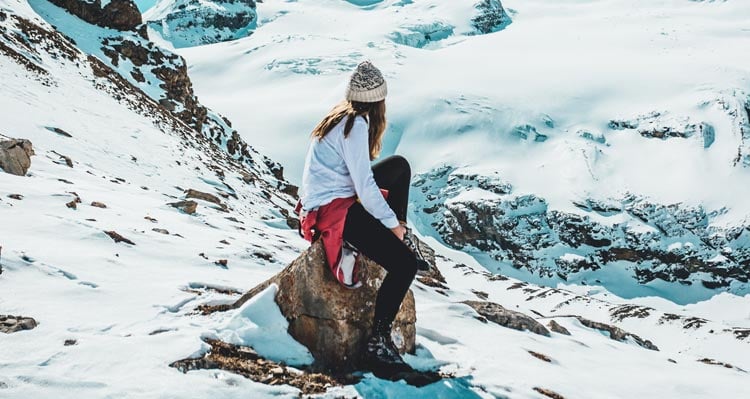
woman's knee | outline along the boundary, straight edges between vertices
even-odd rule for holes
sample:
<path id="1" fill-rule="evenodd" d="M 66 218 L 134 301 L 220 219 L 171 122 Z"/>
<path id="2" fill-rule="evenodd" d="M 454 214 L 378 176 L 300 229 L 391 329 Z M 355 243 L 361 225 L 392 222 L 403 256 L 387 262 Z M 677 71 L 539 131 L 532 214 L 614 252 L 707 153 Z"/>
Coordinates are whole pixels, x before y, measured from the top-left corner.
<path id="1" fill-rule="evenodd" d="M 396 168 L 404 174 L 411 177 L 411 168 L 409 163 L 407 159 L 400 155 L 394 155 L 390 157 L 389 161 L 394 163 Z"/>

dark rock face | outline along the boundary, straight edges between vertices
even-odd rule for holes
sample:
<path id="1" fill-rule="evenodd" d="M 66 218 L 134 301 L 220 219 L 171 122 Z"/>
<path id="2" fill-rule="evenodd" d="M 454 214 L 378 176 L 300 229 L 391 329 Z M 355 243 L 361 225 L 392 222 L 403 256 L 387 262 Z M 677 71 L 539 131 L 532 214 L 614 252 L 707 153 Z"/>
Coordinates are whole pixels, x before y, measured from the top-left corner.
<path id="1" fill-rule="evenodd" d="M 566 279 L 571 275 L 584 271 L 629 265 L 637 283 L 647 283 L 656 279 L 688 285 L 697 283 L 709 288 L 729 287 L 734 282 L 747 283 L 750 279 L 750 248 L 745 244 L 750 237 L 750 226 L 718 227 L 710 222 L 723 214 L 726 210 L 708 211 L 703 208 L 677 204 L 662 205 L 635 195 L 628 195 L 618 200 L 586 200 L 575 204 L 582 212 L 573 213 L 550 210 L 545 199 L 532 195 L 513 195 L 511 186 L 498 178 L 467 177 L 450 167 L 443 167 L 415 177 L 413 197 L 421 207 L 422 215 L 435 229 L 446 243 L 458 249 L 479 250 L 499 261 L 506 262 L 519 269 L 523 268 L 541 277 Z M 478 188 L 498 195 L 479 200 L 447 201 L 465 190 Z M 622 222 L 609 225 L 600 223 L 601 216 L 617 216 Z M 490 180 L 496 181 L 496 189 L 486 188 Z"/>
<path id="2" fill-rule="evenodd" d="M 31 157 L 34 153 L 33 147 L 30 141 L 23 139 L 11 139 L 0 135 L 0 170 L 13 175 L 24 176 L 27 172 L 31 165 Z"/>
<path id="3" fill-rule="evenodd" d="M 31 330 L 37 326 L 37 322 L 32 318 L 19 316 L 5 315 L 0 315 L 0 332 L 8 334 L 26 330 Z"/>
<path id="4" fill-rule="evenodd" d="M 141 14 L 133 0 L 112 0 L 102 8 L 100 0 L 49 0 L 51 3 L 63 8 L 74 15 L 89 23 L 108 28 L 125 31 L 128 30 L 133 30 L 142 23 Z"/>
<path id="5" fill-rule="evenodd" d="M 476 4 L 477 14 L 472 20 L 472 24 L 479 34 L 485 34 L 499 31 L 503 29 L 512 22 L 499 0 L 483 0 Z"/>
<path id="6" fill-rule="evenodd" d="M 315 366 L 322 369 L 349 370 L 356 368 L 372 325 L 376 295 L 386 271 L 373 262 L 365 259 L 360 265 L 362 287 L 352 290 L 343 287 L 335 279 L 327 267 L 322 242 L 318 241 L 280 273 L 254 288 L 231 306 L 237 308 L 270 285 L 275 283 L 279 289 L 275 299 L 282 313 L 289 322 L 288 333 L 308 348 L 315 358 Z M 413 352 L 415 348 L 416 331 L 415 326 L 416 318 L 413 294 L 409 291 L 395 320 L 392 335 L 394 341 L 402 352 Z"/>
<path id="7" fill-rule="evenodd" d="M 187 47 L 238 39 L 250 35 L 255 27 L 257 21 L 256 4 L 255 0 L 212 0 L 208 2 L 195 0 L 173 0 L 170 5 L 157 15 L 150 15 L 148 23 L 151 28 L 161 33 L 164 38 L 170 41 L 177 47 Z"/>

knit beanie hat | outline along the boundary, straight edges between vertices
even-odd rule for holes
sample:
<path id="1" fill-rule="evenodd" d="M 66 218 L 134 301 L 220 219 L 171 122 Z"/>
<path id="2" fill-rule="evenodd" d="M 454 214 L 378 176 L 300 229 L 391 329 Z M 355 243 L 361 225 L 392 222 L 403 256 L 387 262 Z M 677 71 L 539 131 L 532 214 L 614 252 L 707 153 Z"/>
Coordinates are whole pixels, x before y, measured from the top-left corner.
<path id="1" fill-rule="evenodd" d="M 386 82 L 381 72 L 369 61 L 364 61 L 359 64 L 350 79 L 346 93 L 346 100 L 350 101 L 367 102 L 377 102 L 385 99 L 387 92 L 387 87 Z"/>

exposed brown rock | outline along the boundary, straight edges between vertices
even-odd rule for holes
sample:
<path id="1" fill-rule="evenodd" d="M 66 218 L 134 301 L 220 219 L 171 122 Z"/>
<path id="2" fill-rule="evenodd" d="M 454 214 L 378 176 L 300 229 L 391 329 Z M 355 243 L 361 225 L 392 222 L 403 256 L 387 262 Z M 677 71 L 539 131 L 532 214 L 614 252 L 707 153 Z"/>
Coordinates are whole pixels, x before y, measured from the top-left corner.
<path id="1" fill-rule="evenodd" d="M 29 140 L 8 138 L 4 136 L 0 135 L 0 169 L 7 173 L 20 176 L 24 176 L 27 172 L 31 165 L 31 157 L 34 153 L 32 144 Z"/>
<path id="2" fill-rule="evenodd" d="M 298 388 L 303 395 L 308 395 L 324 393 L 330 387 L 353 384 L 359 381 L 355 376 L 343 374 L 335 376 L 331 375 L 306 371 L 300 372 L 295 372 L 280 364 L 260 357 L 252 348 L 229 344 L 218 340 L 207 339 L 204 341 L 212 347 L 202 358 L 190 358 L 174 362 L 169 365 L 185 373 L 192 370 L 207 369 L 223 369 L 241 375 L 251 380 L 268 385 L 288 385 Z"/>
<path id="3" fill-rule="evenodd" d="M 709 358 L 702 358 L 697 361 L 705 364 L 719 366 L 730 369 L 735 369 L 738 371 L 742 372 L 746 372 L 746 371 L 740 368 L 724 362 Z"/>
<path id="4" fill-rule="evenodd" d="M 224 268 L 227 268 L 228 264 L 228 260 L 226 259 L 220 259 L 214 262 L 215 264 Z"/>
<path id="5" fill-rule="evenodd" d="M 550 320 L 548 324 L 549 329 L 554 332 L 565 335 L 571 335 L 571 333 L 564 327 L 555 321 L 554 320 Z"/>
<path id="6" fill-rule="evenodd" d="M 105 209 L 107 208 L 106 204 L 105 204 L 101 202 L 93 201 L 91 204 L 92 207 L 95 207 Z"/>
<path id="7" fill-rule="evenodd" d="M 534 387 L 533 389 L 537 392 L 547 397 L 554 399 L 565 399 L 563 396 L 549 389 L 538 387 Z"/>
<path id="8" fill-rule="evenodd" d="M 541 353 L 529 350 L 527 350 L 528 353 L 534 357 L 545 362 L 550 363 L 552 362 L 552 359 L 548 356 Z"/>
<path id="9" fill-rule="evenodd" d="M 198 204 L 195 201 L 189 200 L 185 201 L 179 201 L 174 203 L 170 203 L 169 205 L 178 209 L 188 214 L 193 214 L 196 212 Z"/>
<path id="10" fill-rule="evenodd" d="M 77 204 L 81 203 L 82 202 L 80 198 L 76 195 L 74 199 L 67 203 L 66 202 L 66 207 L 70 208 L 71 209 L 77 209 Z"/>
<path id="11" fill-rule="evenodd" d="M 193 198 L 202 200 L 214 203 L 218 205 L 222 205 L 221 200 L 216 196 L 212 194 L 203 192 L 197 190 L 191 189 L 187 189 L 185 193 L 186 198 Z"/>
<path id="12" fill-rule="evenodd" d="M 569 316 L 576 318 L 582 324 L 587 327 L 610 333 L 609 334 L 609 338 L 617 341 L 624 342 L 629 338 L 631 338 L 640 346 L 647 349 L 658 351 L 658 347 L 648 340 L 646 340 L 634 334 L 630 333 L 615 326 L 590 320 L 579 316 Z"/>
<path id="13" fill-rule="evenodd" d="M 136 245 L 134 242 L 124 237 L 118 233 L 114 231 L 105 231 L 105 233 L 117 243 L 122 242 L 124 242 L 131 245 Z"/>
<path id="14" fill-rule="evenodd" d="M 32 318 L 19 316 L 5 315 L 0 315 L 0 332 L 5 333 L 12 333 L 25 330 L 31 330 L 37 326 L 37 322 Z"/>
<path id="15" fill-rule="evenodd" d="M 337 282 L 327 267 L 322 242 L 318 241 L 280 273 L 254 288 L 240 298 L 232 307 L 237 308 L 270 285 L 275 283 L 279 288 L 275 301 L 289 322 L 289 334 L 308 348 L 315 358 L 315 366 L 322 369 L 349 370 L 356 367 L 366 340 L 371 329 L 376 295 L 386 271 L 373 262 L 363 258 L 360 264 L 360 276 L 363 286 L 353 290 L 345 288 Z M 393 334 L 394 341 L 402 352 L 414 352 L 416 332 L 415 326 L 416 318 L 413 294 L 409 290 L 394 323 Z"/>
<path id="16" fill-rule="evenodd" d="M 463 301 L 463 303 L 471 307 L 480 315 L 493 322 L 502 326 L 522 331 L 527 330 L 540 335 L 550 336 L 549 331 L 541 324 L 531 317 L 519 312 L 509 310 L 498 304 L 492 302 L 480 301 Z"/>
<path id="17" fill-rule="evenodd" d="M 61 154 L 55 151 L 52 151 L 52 152 L 60 157 L 60 161 L 64 162 L 68 167 L 73 168 L 73 163 L 72 159 L 68 156 Z"/>
<path id="18" fill-rule="evenodd" d="M 168 230 L 160 228 L 153 228 L 152 231 L 166 235 L 168 235 L 170 234 Z"/>

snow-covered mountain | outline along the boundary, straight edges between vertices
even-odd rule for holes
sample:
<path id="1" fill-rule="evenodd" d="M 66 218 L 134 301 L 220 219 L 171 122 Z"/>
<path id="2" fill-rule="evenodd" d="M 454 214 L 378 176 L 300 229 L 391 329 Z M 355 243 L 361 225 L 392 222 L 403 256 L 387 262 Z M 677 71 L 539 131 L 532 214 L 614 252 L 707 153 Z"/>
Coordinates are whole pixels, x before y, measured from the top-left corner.
<path id="1" fill-rule="evenodd" d="M 454 248 L 470 252 L 488 269 L 550 286 L 562 282 L 601 285 L 625 297 L 658 295 L 683 304 L 709 298 L 719 292 L 750 294 L 750 256 L 747 251 L 750 208 L 746 199 L 750 195 L 747 142 L 750 135 L 747 55 L 735 50 L 747 46 L 744 21 L 750 10 L 743 2 L 638 1 L 556 2 L 541 0 L 507 2 L 370 1 L 268 2 L 257 5 L 260 19 L 281 16 L 258 28 L 251 39 L 180 51 L 191 63 L 196 86 L 205 100 L 232 116 L 238 126 L 254 127 L 247 138 L 287 165 L 292 179 L 299 179 L 308 128 L 339 98 L 347 73 L 359 59 L 370 58 L 387 73 L 391 90 L 386 154 L 398 152 L 410 159 L 420 178 L 413 192 L 413 221 L 421 224 L 421 231 Z M 481 35 L 474 25 L 487 10 L 498 10 L 502 31 Z M 276 110 L 261 116 L 246 116 L 243 110 L 262 106 Z M 294 118 L 277 117 L 294 111 Z"/>
<path id="2" fill-rule="evenodd" d="M 159 33 L 164 38 L 168 40 L 176 47 L 188 47 L 237 39 L 250 35 L 257 24 L 256 4 L 255 0 L 161 0 L 146 12 L 144 17 L 150 27 Z"/>
<path id="3" fill-rule="evenodd" d="M 750 366 L 750 296 L 748 292 L 748 120 L 748 67 L 746 21 L 750 8 L 741 2 L 645 1 L 560 2 L 548 0 L 452 2 L 425 0 L 346 1 L 334 0 L 258 1 L 258 26 L 251 37 L 204 46 L 170 49 L 171 41 L 132 10 L 132 0 L 0 0 L 0 145 L 10 138 L 30 140 L 35 154 L 25 176 L 0 172 L 0 397 L 254 397 L 299 397 L 301 390 L 275 382 L 274 374 L 251 378 L 210 366 L 184 373 L 169 365 L 180 359 L 201 357 L 211 349 L 205 338 L 232 336 L 266 356 L 292 346 L 271 301 L 253 303 L 254 308 L 204 314 L 199 309 L 229 303 L 291 262 L 308 244 L 297 236 L 291 211 L 298 179 L 310 129 L 341 95 L 345 78 L 360 59 L 372 58 L 388 76 L 390 126 L 383 152 L 406 154 L 415 172 L 410 221 L 433 249 L 441 278 L 420 277 L 413 287 L 417 312 L 417 352 L 406 359 L 417 368 L 437 368 L 455 377 L 421 388 L 366 375 L 349 385 L 328 387 L 322 397 L 409 398 L 664 398 L 747 397 Z M 502 327 L 497 303 L 549 329 L 546 334 Z M 304 377 L 309 371 L 281 366 L 282 372 Z"/>

